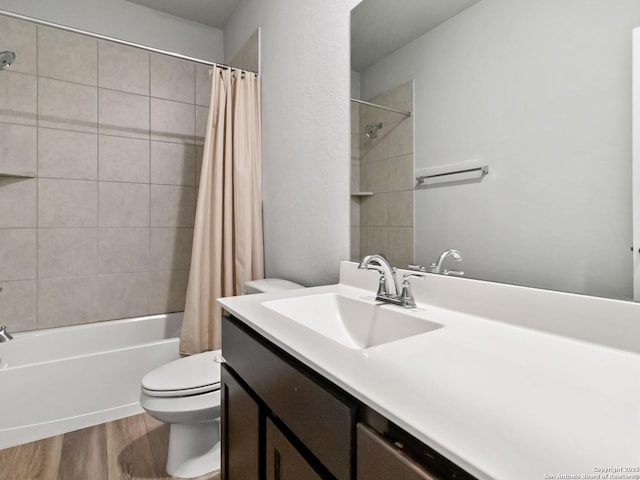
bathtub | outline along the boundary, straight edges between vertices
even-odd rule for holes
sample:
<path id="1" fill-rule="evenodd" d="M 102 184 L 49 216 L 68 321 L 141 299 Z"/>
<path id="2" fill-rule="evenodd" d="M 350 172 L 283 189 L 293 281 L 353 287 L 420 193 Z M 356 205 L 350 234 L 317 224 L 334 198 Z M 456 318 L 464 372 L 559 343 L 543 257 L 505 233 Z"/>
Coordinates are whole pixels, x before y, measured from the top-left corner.
<path id="1" fill-rule="evenodd" d="M 147 372 L 165 363 L 179 358 L 179 334 L 183 313 L 175 313 L 18 333 L 14 335 L 14 340 L 0 344 L 0 449 L 64 433 L 143 412 L 139 402 L 141 379 Z"/>

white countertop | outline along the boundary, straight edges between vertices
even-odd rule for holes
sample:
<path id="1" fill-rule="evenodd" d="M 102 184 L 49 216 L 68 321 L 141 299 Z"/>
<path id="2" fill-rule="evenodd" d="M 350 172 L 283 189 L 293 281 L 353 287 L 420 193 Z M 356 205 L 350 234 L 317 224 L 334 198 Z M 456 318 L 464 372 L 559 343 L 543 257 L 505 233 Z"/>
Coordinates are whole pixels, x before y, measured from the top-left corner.
<path id="1" fill-rule="evenodd" d="M 355 265 L 345 262 L 341 267 L 341 284 L 285 292 L 224 298 L 219 300 L 225 309 L 274 343 L 472 474 L 481 479 L 516 480 L 555 478 L 597 478 L 598 469 L 631 469 L 627 471 L 600 473 L 600 478 L 640 478 L 640 354 L 490 319 L 428 302 L 428 290 L 447 288 L 469 296 L 473 288 L 486 288 L 486 282 L 433 278 L 415 291 L 418 307 L 409 313 L 442 324 L 443 328 L 405 339 L 362 350 L 349 349 L 261 305 L 268 300 L 333 292 L 355 297 L 374 299 L 377 276 L 369 272 L 355 272 Z M 526 289 L 551 303 L 561 301 L 580 302 L 580 296 L 559 297 L 557 293 L 505 286 L 491 286 L 507 304 L 513 289 L 521 296 Z M 387 305 L 381 308 L 401 308 Z"/>

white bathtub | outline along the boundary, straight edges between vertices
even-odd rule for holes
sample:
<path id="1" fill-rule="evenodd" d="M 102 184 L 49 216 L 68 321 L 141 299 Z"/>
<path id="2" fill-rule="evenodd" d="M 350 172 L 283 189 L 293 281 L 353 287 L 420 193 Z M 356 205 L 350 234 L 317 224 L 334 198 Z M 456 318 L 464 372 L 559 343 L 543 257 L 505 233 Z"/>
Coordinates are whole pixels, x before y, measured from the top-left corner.
<path id="1" fill-rule="evenodd" d="M 143 412 L 139 400 L 141 378 L 149 371 L 165 363 L 179 358 L 179 334 L 183 313 L 176 313 L 58 328 L 14 334 L 14 340 L 0 344 L 0 449 L 95 425 Z"/>

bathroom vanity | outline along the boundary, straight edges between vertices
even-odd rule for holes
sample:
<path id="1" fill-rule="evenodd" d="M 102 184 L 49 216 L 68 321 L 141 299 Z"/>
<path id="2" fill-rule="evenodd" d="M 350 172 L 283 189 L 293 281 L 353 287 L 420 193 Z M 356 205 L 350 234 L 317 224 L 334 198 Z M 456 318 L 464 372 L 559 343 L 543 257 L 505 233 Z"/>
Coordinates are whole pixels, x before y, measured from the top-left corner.
<path id="1" fill-rule="evenodd" d="M 223 323 L 222 414 L 223 470 L 226 480 L 263 479 L 295 480 L 333 478 L 340 480 L 415 479 L 537 479 L 560 475 L 592 475 L 602 468 L 640 468 L 640 384 L 631 380 L 640 376 L 640 356 L 634 338 L 640 338 L 637 304 L 433 275 L 413 284 L 418 307 L 410 310 L 374 302 L 377 273 L 357 270 L 355 263 L 343 262 L 339 284 L 280 293 L 220 299 L 228 314 Z"/>
<path id="2" fill-rule="evenodd" d="M 333 478 L 340 480 L 357 479 L 361 480 L 404 479 L 410 480 L 469 479 L 473 477 L 378 414 L 233 317 L 229 316 L 223 320 L 223 333 L 226 364 L 222 374 L 222 435 L 224 447 L 222 468 L 227 479 L 264 478 L 271 480 L 295 480 Z"/>

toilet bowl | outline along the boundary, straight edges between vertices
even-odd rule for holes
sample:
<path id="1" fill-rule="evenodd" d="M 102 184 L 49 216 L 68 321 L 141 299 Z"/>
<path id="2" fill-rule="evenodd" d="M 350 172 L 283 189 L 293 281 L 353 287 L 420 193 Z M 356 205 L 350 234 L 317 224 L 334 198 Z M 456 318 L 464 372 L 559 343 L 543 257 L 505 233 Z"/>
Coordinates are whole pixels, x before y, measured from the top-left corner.
<path id="1" fill-rule="evenodd" d="M 142 407 L 157 420 L 170 424 L 170 432 L 168 456 L 166 468 L 168 475 L 185 478 L 197 477 L 219 469 L 221 448 L 220 433 L 220 372 L 221 350 L 206 352 L 179 359 L 162 366 L 148 373 L 142 380 L 140 402 Z M 303 288 L 300 284 L 278 279 L 263 279 L 245 283 L 245 293 L 261 293 Z"/>
<path id="2" fill-rule="evenodd" d="M 220 368 L 219 351 L 206 352 L 176 360 L 160 367 L 145 375 L 142 381 L 140 402 L 142 407 L 157 420 L 170 424 L 169 448 L 166 469 L 169 474 L 176 477 L 188 478 L 200 476 L 220 468 L 220 431 L 219 427 L 220 407 Z"/>

